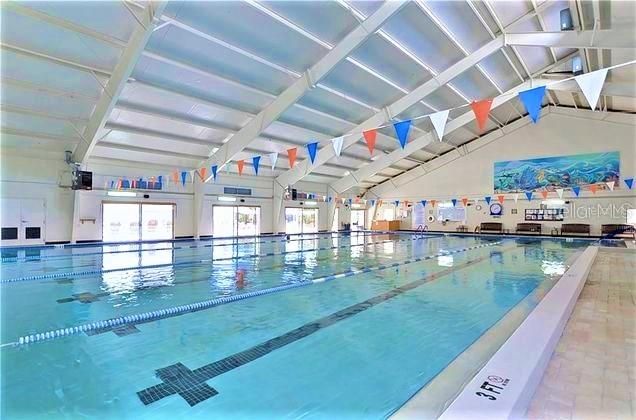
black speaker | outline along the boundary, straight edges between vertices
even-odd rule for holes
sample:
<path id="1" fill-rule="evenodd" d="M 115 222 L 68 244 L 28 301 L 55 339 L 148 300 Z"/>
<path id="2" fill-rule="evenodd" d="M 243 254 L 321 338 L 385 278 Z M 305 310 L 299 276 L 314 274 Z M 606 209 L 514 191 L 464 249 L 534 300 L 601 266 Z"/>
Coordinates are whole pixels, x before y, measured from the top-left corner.
<path id="1" fill-rule="evenodd" d="M 563 31 L 567 31 L 574 30 L 574 27 L 570 9 L 564 9 L 560 11 L 560 29 Z"/>
<path id="2" fill-rule="evenodd" d="M 92 172 L 84 171 L 74 171 L 72 175 L 72 190 L 92 190 Z"/>
<path id="3" fill-rule="evenodd" d="M 293 201 L 297 200 L 298 196 L 297 191 L 296 189 L 292 189 L 291 192 L 291 197 L 292 201 Z"/>

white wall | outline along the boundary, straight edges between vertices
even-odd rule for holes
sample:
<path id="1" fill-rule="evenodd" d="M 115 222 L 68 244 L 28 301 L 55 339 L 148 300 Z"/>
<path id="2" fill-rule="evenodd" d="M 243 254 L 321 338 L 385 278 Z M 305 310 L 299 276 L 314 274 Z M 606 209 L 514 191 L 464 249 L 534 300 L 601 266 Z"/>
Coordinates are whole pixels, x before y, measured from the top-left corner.
<path id="1" fill-rule="evenodd" d="M 551 107 L 549 112 L 544 114 L 536 125 L 527 123 L 527 118 L 507 126 L 505 136 L 498 132 L 478 140 L 467 146 L 463 156 L 457 151 L 452 152 L 431 164 L 381 185 L 376 191 L 386 202 L 382 206 L 389 206 L 396 199 L 418 202 L 422 199 L 447 200 L 464 197 L 481 199 L 482 210 L 477 212 L 475 204 L 468 207 L 466 224 L 472 229 L 484 221 L 500 221 L 507 228 L 514 230 L 516 224 L 523 221 L 525 208 L 539 208 L 541 200 L 537 193 L 533 202 L 528 202 L 522 193 L 517 204 L 508 194 L 504 206 L 504 216 L 497 219 L 491 217 L 483 197 L 487 195 L 493 196 L 493 164 L 498 161 L 600 152 L 620 151 L 621 184 L 614 192 L 600 191 L 595 195 L 587 191 L 581 191 L 581 198 L 572 197 L 572 193 L 566 190 L 565 197 L 570 203 L 569 207 L 576 206 L 578 214 L 566 211 L 566 222 L 590 223 L 596 235 L 600 232 L 600 225 L 606 223 L 625 223 L 625 208 L 636 208 L 636 190 L 628 191 L 622 180 L 636 175 L 636 116 L 616 113 L 604 113 Z M 454 231 L 460 223 L 450 223 L 445 226 L 438 222 L 428 223 L 430 230 Z M 546 233 L 561 223 L 543 222 Z M 402 228 L 414 228 L 410 217 L 402 221 Z M 426 209 L 427 215 L 434 213 L 429 203 Z M 421 211 L 421 206 L 417 204 L 416 211 Z M 512 209 L 517 209 L 517 214 L 512 214 Z M 611 206 L 619 211 L 611 212 Z"/>
<path id="2" fill-rule="evenodd" d="M 163 191 L 153 191 L 139 192 L 136 198 L 109 197 L 106 193 L 111 179 L 121 177 L 132 179 L 171 172 L 171 168 L 142 164 L 132 167 L 127 163 L 97 161 L 89 163 L 85 169 L 93 172 L 93 190 L 76 192 L 70 190 L 70 171 L 60 156 L 41 158 L 28 156 L 10 155 L 3 153 L 0 177 L 0 198 L 44 198 L 46 208 L 46 225 L 44 231 L 45 242 L 71 241 L 73 222 L 74 196 L 78 197 L 78 214 L 75 225 L 75 239 L 79 241 L 102 240 L 102 202 L 149 202 L 172 203 L 176 205 L 176 211 L 174 231 L 176 237 L 194 236 L 194 190 L 190 179 L 186 186 L 168 184 Z M 220 173 L 216 183 L 205 184 L 200 231 L 200 235 L 213 235 L 212 210 L 213 205 L 229 205 L 217 200 L 217 196 L 223 195 L 223 186 L 252 188 L 252 197 L 238 198 L 236 204 L 256 206 L 261 207 L 261 233 L 273 233 L 272 197 L 273 191 L 272 178 L 232 175 Z M 327 185 L 300 181 L 295 187 L 301 191 L 326 196 Z M 326 203 L 318 203 L 319 215 L 319 231 L 328 230 Z M 289 201 L 284 206 L 300 207 L 300 203 Z M 149 195 L 148 199 L 141 198 L 144 193 Z M 95 223 L 86 220 L 95 218 Z"/>

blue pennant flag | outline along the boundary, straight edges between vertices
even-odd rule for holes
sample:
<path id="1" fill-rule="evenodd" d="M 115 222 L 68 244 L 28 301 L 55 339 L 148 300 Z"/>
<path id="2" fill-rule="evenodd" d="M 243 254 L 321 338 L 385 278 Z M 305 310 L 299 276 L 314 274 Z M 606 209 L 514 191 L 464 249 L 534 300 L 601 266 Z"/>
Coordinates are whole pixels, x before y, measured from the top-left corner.
<path id="1" fill-rule="evenodd" d="M 394 203 L 396 207 L 399 205 L 399 200 L 395 200 Z"/>
<path id="2" fill-rule="evenodd" d="M 406 145 L 409 131 L 411 124 L 411 120 L 407 120 L 395 123 L 394 124 L 394 128 L 400 144 L 402 149 L 404 149 Z"/>
<path id="3" fill-rule="evenodd" d="M 491 196 L 488 196 L 484 197 L 484 198 L 488 205 L 490 205 L 491 200 Z"/>
<path id="4" fill-rule="evenodd" d="M 115 181 L 113 180 L 111 180 L 110 184 L 110 188 L 113 189 L 115 185 Z"/>
<path id="5" fill-rule="evenodd" d="M 259 165 L 261 157 L 262 156 L 254 156 L 252 159 L 252 161 L 254 169 L 256 175 L 258 175 Z"/>
<path id="6" fill-rule="evenodd" d="M 455 207 L 457 203 L 457 199 L 452 199 L 451 201 L 453 205 L 453 207 Z"/>
<path id="7" fill-rule="evenodd" d="M 424 208 L 426 206 L 427 200 L 421 200 L 421 203 Z"/>
<path id="8" fill-rule="evenodd" d="M 332 197 L 330 196 L 328 196 L 327 199 L 330 204 L 332 201 Z"/>
<path id="9" fill-rule="evenodd" d="M 352 198 L 348 198 L 348 203 L 351 207 L 352 204 L 352 200 L 353 202 Z"/>
<path id="10" fill-rule="evenodd" d="M 311 163 L 313 164 L 315 161 L 317 151 L 318 143 L 319 142 L 315 142 L 307 144 L 307 147 Z"/>
<path id="11" fill-rule="evenodd" d="M 161 175 L 160 174 L 157 178 L 159 184 L 163 184 L 163 176 Z"/>
<path id="12" fill-rule="evenodd" d="M 519 97 L 521 101 L 526 109 L 532 121 L 535 123 L 538 121 L 542 103 L 543 98 L 545 94 L 546 86 L 541 86 L 525 91 L 519 92 Z"/>
<path id="13" fill-rule="evenodd" d="M 625 183 L 628 187 L 628 189 L 632 189 L 633 188 L 634 178 L 629 178 L 624 180 Z"/>
<path id="14" fill-rule="evenodd" d="M 186 171 L 182 171 L 181 173 L 181 177 L 182 185 L 185 186 L 187 176 L 187 172 Z"/>
<path id="15" fill-rule="evenodd" d="M 572 189 L 576 196 L 578 197 L 580 193 L 580 188 L 579 186 L 576 186 L 572 187 Z"/>
<path id="16" fill-rule="evenodd" d="M 531 191 L 527 191 L 526 193 L 525 191 L 526 198 L 527 196 L 528 201 L 531 201 L 533 196 L 533 192 Z"/>
<path id="17" fill-rule="evenodd" d="M 214 181 L 216 181 L 217 175 L 218 167 L 217 165 L 213 165 L 212 167 L 211 165 L 211 170 L 213 177 Z"/>
<path id="18" fill-rule="evenodd" d="M 376 201 L 375 199 L 371 199 L 370 202 L 370 203 L 372 207 L 375 206 Z"/>

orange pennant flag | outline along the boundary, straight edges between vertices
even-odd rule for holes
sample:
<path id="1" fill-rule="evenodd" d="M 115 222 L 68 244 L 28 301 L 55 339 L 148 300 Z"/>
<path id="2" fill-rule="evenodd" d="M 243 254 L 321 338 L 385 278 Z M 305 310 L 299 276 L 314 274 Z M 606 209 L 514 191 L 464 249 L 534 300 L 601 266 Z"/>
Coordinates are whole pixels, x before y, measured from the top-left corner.
<path id="1" fill-rule="evenodd" d="M 542 199 L 546 199 L 548 195 L 548 191 L 544 190 L 542 191 L 541 192 L 541 196 L 544 198 Z"/>
<path id="2" fill-rule="evenodd" d="M 435 207 L 437 200 L 430 200 L 432 207 Z"/>
<path id="3" fill-rule="evenodd" d="M 377 133 L 376 129 L 374 129 L 363 132 L 363 136 L 367 144 L 367 146 L 371 155 L 372 155 L 375 147 L 376 141 Z"/>
<path id="4" fill-rule="evenodd" d="M 590 191 L 594 194 L 596 193 L 598 186 L 595 184 L 593 184 L 589 186 Z"/>
<path id="5" fill-rule="evenodd" d="M 297 148 L 292 148 L 287 150 L 288 157 L 290 168 L 293 168 L 296 160 L 297 154 Z"/>
<path id="6" fill-rule="evenodd" d="M 237 162 L 239 176 L 240 174 L 241 176 L 244 168 L 244 160 L 239 160 Z"/>
<path id="7" fill-rule="evenodd" d="M 503 195 L 498 195 L 497 198 L 501 205 L 502 203 L 503 205 L 505 198 L 505 196 Z"/>
<path id="8" fill-rule="evenodd" d="M 466 207 L 468 200 L 468 198 L 462 198 L 461 200 L 463 204 L 464 207 Z"/>
<path id="9" fill-rule="evenodd" d="M 485 129 L 486 124 L 493 100 L 491 99 L 486 99 L 488 100 L 474 101 L 471 103 L 471 107 L 475 115 L 478 127 L 481 132 Z"/>
<path id="10" fill-rule="evenodd" d="M 206 181 L 207 169 L 206 167 L 201 167 L 198 172 L 201 179 L 204 183 Z"/>

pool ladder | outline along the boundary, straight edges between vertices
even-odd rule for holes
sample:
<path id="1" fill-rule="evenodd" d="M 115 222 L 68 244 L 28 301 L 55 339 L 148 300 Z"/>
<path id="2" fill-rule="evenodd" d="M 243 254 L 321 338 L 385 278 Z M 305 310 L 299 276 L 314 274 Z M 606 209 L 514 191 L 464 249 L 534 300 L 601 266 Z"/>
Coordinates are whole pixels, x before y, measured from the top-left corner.
<path id="1" fill-rule="evenodd" d="M 426 225 L 419 225 L 416 230 L 417 234 L 419 237 L 423 237 L 425 236 L 425 232 L 428 232 L 428 226 Z"/>

